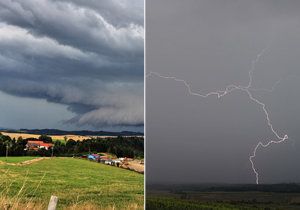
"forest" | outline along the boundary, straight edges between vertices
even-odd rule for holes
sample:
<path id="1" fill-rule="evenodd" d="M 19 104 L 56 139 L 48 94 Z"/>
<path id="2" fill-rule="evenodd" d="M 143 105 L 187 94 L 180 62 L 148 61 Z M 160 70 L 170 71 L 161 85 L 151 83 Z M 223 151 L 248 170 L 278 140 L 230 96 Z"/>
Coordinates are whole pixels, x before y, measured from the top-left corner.
<path id="1" fill-rule="evenodd" d="M 72 139 L 66 139 L 62 141 L 53 139 L 49 136 L 45 135 L 41 135 L 38 139 L 30 138 L 24 139 L 20 137 L 16 139 L 2 134 L 0 132 L 0 156 L 64 156 L 80 156 L 84 154 L 95 153 L 110 153 L 116 155 L 117 157 L 144 158 L 144 137 L 122 137 L 124 136 L 101 138 L 93 138 L 87 137 L 87 139 L 80 141 L 76 141 Z M 32 141 L 38 140 L 47 143 L 52 143 L 53 147 L 47 150 L 45 148 L 41 148 L 37 150 L 27 150 L 26 145 L 29 140 Z"/>

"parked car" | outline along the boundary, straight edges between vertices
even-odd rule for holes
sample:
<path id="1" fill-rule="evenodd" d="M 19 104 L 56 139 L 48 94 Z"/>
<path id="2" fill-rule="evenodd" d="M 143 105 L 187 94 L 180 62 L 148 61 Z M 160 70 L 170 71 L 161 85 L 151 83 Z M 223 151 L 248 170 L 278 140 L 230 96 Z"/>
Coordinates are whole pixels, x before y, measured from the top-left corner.
<path id="1" fill-rule="evenodd" d="M 96 161 L 101 157 L 97 154 L 89 154 L 87 158 L 90 160 Z"/>
<path id="2" fill-rule="evenodd" d="M 113 161 L 111 160 L 105 160 L 105 164 L 108 165 L 113 165 Z"/>

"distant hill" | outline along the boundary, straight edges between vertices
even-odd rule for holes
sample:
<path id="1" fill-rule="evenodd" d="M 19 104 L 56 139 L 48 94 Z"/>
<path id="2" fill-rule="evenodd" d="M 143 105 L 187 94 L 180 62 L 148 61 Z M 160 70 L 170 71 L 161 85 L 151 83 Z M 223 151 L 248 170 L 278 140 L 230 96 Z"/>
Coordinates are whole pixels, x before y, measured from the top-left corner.
<path id="1" fill-rule="evenodd" d="M 173 192 L 183 192 L 187 191 L 204 192 L 249 192 L 253 191 L 258 192 L 265 192 L 296 193 L 300 193 L 300 184 L 298 183 L 282 183 L 280 184 L 258 184 L 260 185 L 254 184 L 176 184 L 171 185 L 165 184 L 148 184 L 147 186 L 148 190 L 167 190 Z"/>
<path id="2" fill-rule="evenodd" d="M 56 129 L 22 129 L 18 130 L 8 129 L 1 129 L 1 130 L 6 132 L 23 133 L 33 134 L 42 135 L 70 135 L 89 136 L 141 136 L 145 135 L 141 132 L 123 131 L 119 132 L 101 131 L 91 131 L 87 130 L 73 131 L 67 131 Z"/>

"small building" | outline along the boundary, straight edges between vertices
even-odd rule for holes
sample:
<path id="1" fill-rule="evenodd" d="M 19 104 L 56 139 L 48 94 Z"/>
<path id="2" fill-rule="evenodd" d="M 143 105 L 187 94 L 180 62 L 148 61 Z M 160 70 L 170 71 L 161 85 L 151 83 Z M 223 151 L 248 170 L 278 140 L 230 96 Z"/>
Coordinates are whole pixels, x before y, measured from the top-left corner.
<path id="1" fill-rule="evenodd" d="M 34 150 L 36 151 L 43 148 L 46 150 L 48 150 L 53 147 L 53 144 L 51 143 L 44 143 L 43 141 L 39 141 L 29 140 L 26 145 L 26 150 Z"/>

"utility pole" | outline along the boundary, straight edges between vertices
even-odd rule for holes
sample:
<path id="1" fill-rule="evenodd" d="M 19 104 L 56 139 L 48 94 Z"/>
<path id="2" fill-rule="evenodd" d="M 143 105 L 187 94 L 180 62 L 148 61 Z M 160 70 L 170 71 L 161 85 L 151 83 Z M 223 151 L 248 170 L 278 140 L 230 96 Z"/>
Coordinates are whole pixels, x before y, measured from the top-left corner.
<path id="1" fill-rule="evenodd" d="M 8 155 L 8 151 L 9 147 L 8 142 L 6 142 L 6 163 L 7 161 Z"/>
<path id="2" fill-rule="evenodd" d="M 8 140 L 5 141 L 6 147 L 6 161 L 7 163 L 9 149 L 12 145 L 12 144 L 13 143 Z"/>
<path id="3" fill-rule="evenodd" d="M 53 156 L 54 144 L 51 148 L 52 152 L 51 154 L 51 158 L 53 158 Z"/>

